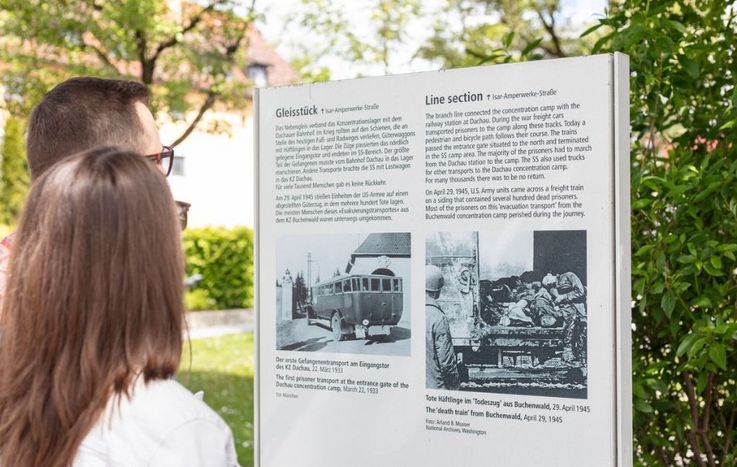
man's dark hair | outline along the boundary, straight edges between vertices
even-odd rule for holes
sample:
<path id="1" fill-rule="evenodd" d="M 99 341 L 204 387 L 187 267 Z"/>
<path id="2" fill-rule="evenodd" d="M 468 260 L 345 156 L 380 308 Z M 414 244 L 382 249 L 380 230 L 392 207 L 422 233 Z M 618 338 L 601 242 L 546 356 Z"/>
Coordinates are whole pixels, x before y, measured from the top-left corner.
<path id="1" fill-rule="evenodd" d="M 89 77 L 78 77 L 64 81 L 48 92 L 32 112 L 28 126 L 27 147 L 27 158 L 32 177 L 37 178 L 48 168 L 60 160 L 76 153 L 100 146 L 119 146 L 129 149 L 137 148 L 144 128 L 134 108 L 134 102 L 148 103 L 149 92 L 146 86 L 140 82 Z"/>

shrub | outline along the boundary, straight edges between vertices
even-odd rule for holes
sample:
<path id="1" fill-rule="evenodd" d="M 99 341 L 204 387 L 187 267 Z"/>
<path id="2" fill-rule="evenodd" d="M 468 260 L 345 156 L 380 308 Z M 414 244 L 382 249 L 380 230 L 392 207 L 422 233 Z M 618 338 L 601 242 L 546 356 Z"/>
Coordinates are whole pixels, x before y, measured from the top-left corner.
<path id="1" fill-rule="evenodd" d="M 733 3 L 717 0 L 686 2 L 629 0 L 612 4 L 609 17 L 600 22 L 606 32 L 594 50 L 622 51 L 631 57 L 632 195 L 632 272 L 634 301 L 633 370 L 635 460 L 638 465 L 737 465 L 737 385 L 734 370 L 737 365 L 737 188 L 737 92 L 735 85 L 737 66 L 736 10 Z"/>
<path id="2" fill-rule="evenodd" d="M 186 272 L 188 276 L 199 274 L 203 278 L 191 289 L 190 296 L 200 290 L 196 305 L 203 305 L 203 296 L 205 304 L 211 299 L 211 309 L 249 308 L 253 306 L 253 231 L 247 227 L 225 228 L 206 227 L 208 228 L 186 229 L 183 234 L 183 240 L 186 259 Z"/>
<path id="3" fill-rule="evenodd" d="M 16 222 L 24 202 L 28 190 L 30 178 L 26 164 L 23 133 L 23 122 L 15 117 L 8 117 L 4 126 L 2 145 L 0 145 L 0 224 L 11 225 Z"/>
<path id="4" fill-rule="evenodd" d="M 216 302 L 209 295 L 206 289 L 200 289 L 188 290 L 185 294 L 185 306 L 188 311 L 203 311 L 215 309 Z"/>

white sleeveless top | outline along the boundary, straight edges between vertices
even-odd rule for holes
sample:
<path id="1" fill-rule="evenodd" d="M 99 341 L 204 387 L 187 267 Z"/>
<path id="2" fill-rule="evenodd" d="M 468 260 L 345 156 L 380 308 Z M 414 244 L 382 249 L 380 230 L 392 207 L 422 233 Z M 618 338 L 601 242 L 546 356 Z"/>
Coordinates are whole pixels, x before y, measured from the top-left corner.
<path id="1" fill-rule="evenodd" d="M 118 404 L 111 400 L 97 423 L 83 441 L 73 462 L 74 467 L 233 467 L 238 466 L 231 430 L 217 414 L 189 391 L 174 380 L 159 380 L 144 384 L 141 378 L 135 385 L 130 399 L 123 396 Z"/>

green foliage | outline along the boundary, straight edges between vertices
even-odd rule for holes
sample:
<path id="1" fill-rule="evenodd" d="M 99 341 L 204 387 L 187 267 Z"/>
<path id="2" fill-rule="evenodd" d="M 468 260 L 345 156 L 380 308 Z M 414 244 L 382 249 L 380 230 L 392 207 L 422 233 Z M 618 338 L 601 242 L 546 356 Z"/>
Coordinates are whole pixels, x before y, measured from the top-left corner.
<path id="1" fill-rule="evenodd" d="M 308 54 L 304 53 L 302 56 L 292 59 L 290 64 L 300 77 L 300 81 L 309 83 L 322 82 L 326 82 L 330 80 L 331 76 L 329 68 L 324 66 L 315 66 L 313 58 Z"/>
<path id="2" fill-rule="evenodd" d="M 442 14 L 437 15 L 433 25 L 434 35 L 418 50 L 418 55 L 426 59 L 439 61 L 448 68 L 533 59 L 562 57 L 584 53 L 587 40 L 582 40 L 571 32 L 575 27 L 563 20 L 561 12 L 563 2 L 556 0 L 444 0 Z"/>
<path id="3" fill-rule="evenodd" d="M 301 272 L 296 275 L 294 286 L 294 292 L 295 300 L 301 303 L 305 303 L 308 296 L 308 288 L 306 282 L 302 273 Z"/>
<path id="4" fill-rule="evenodd" d="M 234 437 L 239 463 L 244 467 L 253 466 L 254 444 L 254 405 L 253 394 L 254 364 L 254 346 L 253 333 L 192 340 L 191 346 L 185 343 L 181 366 L 177 379 L 194 393 L 204 391 L 204 401 L 224 419 L 231 429 Z"/>
<path id="5" fill-rule="evenodd" d="M 406 35 L 405 30 L 410 19 L 419 14 L 421 3 L 417 0 L 377 0 L 371 14 L 371 22 L 377 25 L 375 36 L 377 40 L 376 46 L 365 44 L 353 51 L 355 60 L 365 59 L 370 62 L 376 61 L 383 64 L 387 73 L 389 69 L 389 60 L 394 48 L 402 43 Z"/>
<path id="6" fill-rule="evenodd" d="M 245 8 L 235 0 L 210 0 L 206 2 L 169 2 L 165 0 L 127 0 L 112 2 L 99 2 L 84 0 L 53 2 L 42 0 L 0 0 L 0 58 L 4 66 L 0 82 L 6 89 L 5 108 L 15 115 L 27 115 L 30 109 L 54 84 L 75 75 L 90 75 L 138 80 L 150 87 L 153 97 L 151 105 L 155 114 L 188 124 L 188 128 L 174 143 L 180 143 L 201 121 L 197 116 L 206 112 L 218 103 L 231 109 L 245 109 L 248 83 L 233 71 L 234 67 L 246 70 L 247 31 L 255 16 L 253 6 Z M 175 12 L 173 4 L 182 7 Z"/>
<path id="7" fill-rule="evenodd" d="M 210 298 L 208 291 L 205 289 L 196 289 L 192 290 L 188 290 L 185 294 L 185 303 L 187 311 L 202 311 L 213 310 L 216 303 L 214 299 Z"/>
<path id="8" fill-rule="evenodd" d="M 449 18 L 441 19 L 434 38 L 421 51 L 426 58 L 441 58 L 447 67 L 575 54 L 590 45 L 593 52 L 625 52 L 631 58 L 632 197 L 633 357 L 634 451 L 636 464 L 648 466 L 674 465 L 737 466 L 737 380 L 733 370 L 737 365 L 737 158 L 734 151 L 737 146 L 737 5 L 723 0 L 688 2 L 656 0 L 611 2 L 608 16 L 586 31 L 579 42 L 562 41 L 556 51 L 553 32 L 540 7 L 557 11 L 559 2 L 515 2 L 474 0 L 454 2 L 463 21 L 462 35 L 453 34 Z M 500 12 L 499 20 L 478 21 L 478 13 Z M 471 25 L 464 20 L 477 18 Z"/>
<path id="9" fill-rule="evenodd" d="M 186 257 L 186 275 L 200 274 L 203 278 L 191 291 L 205 290 L 208 298 L 214 302 L 209 309 L 251 308 L 253 304 L 253 232 L 250 228 L 240 227 L 229 229 L 223 228 L 208 227 L 196 229 L 186 229 L 183 234 L 184 249 Z"/>
<path id="10" fill-rule="evenodd" d="M 633 308 L 633 384 L 635 416 L 635 460 L 638 465 L 737 465 L 737 386 L 734 370 L 737 365 L 737 162 L 736 152 L 737 92 L 735 85 L 737 65 L 737 43 L 734 4 L 718 0 L 691 2 L 651 1 L 645 5 L 634 0 L 612 5 L 610 15 L 597 26 L 603 33 L 593 51 L 622 51 L 631 57 L 632 192 Z"/>
<path id="11" fill-rule="evenodd" d="M 23 131 L 23 123 L 18 119 L 10 116 L 5 123 L 2 144 L 0 148 L 0 224 L 13 225 L 17 222 L 29 185 L 29 175 L 25 158 Z"/>
<path id="12" fill-rule="evenodd" d="M 294 65 L 308 81 L 317 81 L 328 76 L 327 70 L 315 66 L 325 56 L 342 59 L 353 65 L 382 65 L 385 72 L 389 72 L 391 63 L 401 56 L 428 60 L 449 68 L 583 54 L 600 34 L 594 33 L 582 39 L 578 36 L 579 24 L 573 24 L 562 16 L 565 3 L 559 0 L 442 0 L 435 2 L 420 2 L 416 0 L 375 0 L 364 2 L 346 14 L 341 2 L 330 0 L 302 0 L 301 10 L 293 15 L 292 21 L 311 33 L 325 39 L 318 47 L 295 43 L 294 49 L 300 49 L 301 56 Z M 420 24 L 433 32 L 418 45 L 412 33 Z M 367 27 L 357 17 L 369 19 Z M 411 54 L 399 53 L 409 50 Z"/>
<path id="13" fill-rule="evenodd" d="M 322 57 L 329 56 L 345 59 L 355 66 L 359 64 L 381 64 L 385 72 L 389 72 L 390 64 L 400 48 L 406 46 L 407 26 L 412 19 L 421 14 L 422 4 L 419 0 L 373 0 L 356 5 L 350 16 L 346 15 L 344 6 L 332 0 L 302 0 L 301 12 L 292 16 L 292 20 L 313 35 L 324 38 L 322 46 L 308 48 L 301 44 L 296 44 L 295 48 L 300 49 L 301 57 L 294 63 L 300 74 L 310 81 L 320 81 L 329 77 L 329 69 L 316 65 Z M 357 28 L 352 15 L 368 16 L 369 22 L 367 27 Z"/>

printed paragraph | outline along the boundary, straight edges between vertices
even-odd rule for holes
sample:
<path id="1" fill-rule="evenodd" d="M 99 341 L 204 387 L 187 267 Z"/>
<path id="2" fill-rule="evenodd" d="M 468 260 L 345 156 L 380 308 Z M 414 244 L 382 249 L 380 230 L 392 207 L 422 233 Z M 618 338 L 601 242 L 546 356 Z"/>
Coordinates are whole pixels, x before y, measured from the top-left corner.
<path id="1" fill-rule="evenodd" d="M 275 126 L 275 188 L 280 194 L 276 196 L 275 213 L 276 223 L 372 222 L 393 220 L 395 215 L 409 212 L 406 190 L 394 189 L 389 180 L 391 174 L 406 171 L 412 167 L 414 157 L 410 152 L 410 144 L 417 133 L 398 115 L 381 116 L 366 118 L 348 118 L 344 115 L 341 119 L 309 123 L 283 124 Z M 381 172 L 381 176 L 366 176 Z"/>
<path id="2" fill-rule="evenodd" d="M 574 165 L 586 161 L 593 151 L 585 119 L 577 118 L 583 106 L 574 102 L 563 102 L 558 104 L 519 106 L 468 111 L 426 112 L 425 206 L 427 219 L 449 219 L 579 218 L 585 215 L 581 195 L 586 186 L 554 183 L 554 174 L 563 174 Z"/>

